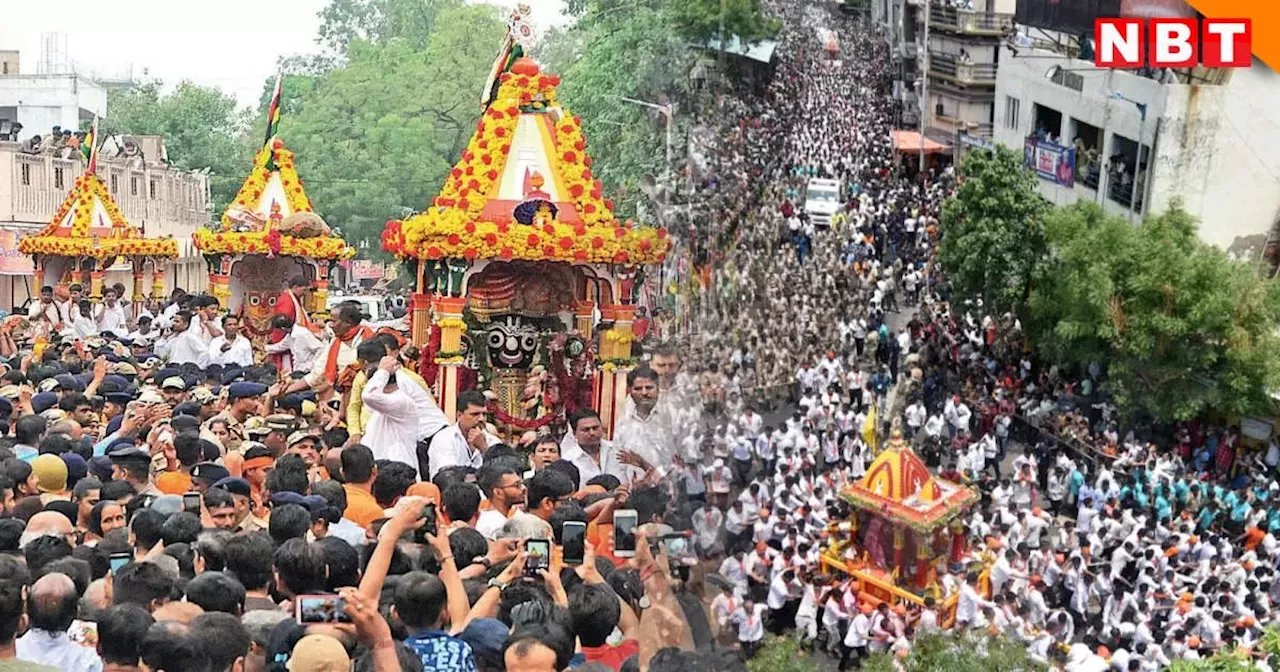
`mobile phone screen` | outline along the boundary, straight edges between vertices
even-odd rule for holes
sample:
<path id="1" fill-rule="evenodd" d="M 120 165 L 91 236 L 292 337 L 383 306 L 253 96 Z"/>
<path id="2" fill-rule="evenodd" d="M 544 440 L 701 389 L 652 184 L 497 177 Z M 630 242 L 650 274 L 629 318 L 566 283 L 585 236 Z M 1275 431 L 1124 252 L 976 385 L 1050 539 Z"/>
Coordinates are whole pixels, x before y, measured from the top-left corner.
<path id="1" fill-rule="evenodd" d="M 531 578 L 540 578 L 539 572 L 550 568 L 551 546 L 549 539 L 529 539 L 525 545 L 527 556 L 524 568 L 524 576 Z"/>
<path id="2" fill-rule="evenodd" d="M 633 556 L 636 550 L 636 539 L 635 530 L 638 520 L 638 513 L 634 510 L 616 510 L 613 517 L 614 527 L 614 555 L 621 557 Z"/>
<path id="3" fill-rule="evenodd" d="M 683 535 L 664 535 L 662 539 L 667 555 L 674 560 L 686 554 L 688 543 L 687 538 Z"/>
<path id="4" fill-rule="evenodd" d="M 125 553 L 112 553 L 109 558 L 109 563 L 110 571 L 113 576 L 117 574 L 120 569 L 129 563 L 132 559 L 131 554 Z"/>
<path id="5" fill-rule="evenodd" d="M 585 554 L 585 540 L 586 524 L 581 522 L 568 521 L 564 523 L 561 537 L 563 549 L 563 560 L 566 565 L 579 565 L 583 563 Z"/>
<path id="6" fill-rule="evenodd" d="M 295 616 L 298 623 L 350 623 L 350 618 L 345 612 L 345 600 L 336 595 L 304 595 L 296 597 Z"/>

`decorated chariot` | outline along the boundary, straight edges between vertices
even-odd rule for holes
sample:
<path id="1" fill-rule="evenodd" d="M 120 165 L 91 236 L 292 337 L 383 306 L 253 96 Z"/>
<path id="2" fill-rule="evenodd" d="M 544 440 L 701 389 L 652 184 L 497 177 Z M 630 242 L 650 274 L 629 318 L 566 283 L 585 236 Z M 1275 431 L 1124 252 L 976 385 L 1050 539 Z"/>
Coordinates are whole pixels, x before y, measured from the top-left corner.
<path id="1" fill-rule="evenodd" d="M 954 617 L 959 592 L 944 596 L 940 587 L 937 567 L 962 566 L 966 559 L 965 534 L 962 514 L 980 498 L 972 488 L 934 476 L 902 438 L 900 429 L 896 427 L 884 449 L 868 467 L 863 478 L 847 486 L 840 495 L 852 510 L 847 522 L 834 525 L 832 540 L 821 559 L 824 569 L 844 572 L 859 581 L 859 599 L 873 603 L 886 602 L 894 605 L 904 602 L 922 604 L 926 595 L 937 598 L 941 619 L 949 623 Z"/>
<path id="2" fill-rule="evenodd" d="M 119 297 L 121 301 L 132 301 L 137 309 L 148 296 L 144 294 L 147 272 L 150 268 L 151 285 L 150 298 L 163 301 L 165 297 L 165 264 L 179 255 L 178 242 L 171 238 L 147 238 L 127 220 L 96 171 L 97 157 L 95 120 L 94 130 L 85 141 L 90 149 L 89 163 L 84 174 L 76 178 L 65 199 L 46 227 L 37 234 L 21 239 L 18 250 L 34 258 L 36 287 L 81 284 L 89 278 L 88 295 L 95 299 L 102 297 L 108 270 L 132 273 L 132 295 Z"/>
<path id="3" fill-rule="evenodd" d="M 300 307 L 308 313 L 326 313 L 330 271 L 335 263 L 353 257 L 356 251 L 314 211 L 297 171 L 294 156 L 276 134 L 280 89 L 278 82 L 269 113 L 268 138 L 255 157 L 252 169 L 233 201 L 225 210 L 219 222 L 194 234 L 194 243 L 208 261 L 211 293 L 230 314 L 240 315 L 248 336 L 259 345 L 267 342 L 277 305 L 292 278 L 301 277 L 311 282 L 310 304 Z"/>
<path id="4" fill-rule="evenodd" d="M 382 247 L 410 264 L 418 281 L 412 300 L 412 339 L 422 347 L 422 375 L 432 385 L 442 408 L 452 416 L 459 391 L 478 388 L 487 392 L 492 416 L 507 437 L 563 424 L 567 414 L 584 407 L 596 408 L 609 435 L 627 397 L 626 374 L 634 365 L 632 321 L 646 265 L 661 263 L 671 244 L 664 230 L 618 220 L 593 171 L 581 123 L 556 100 L 559 79 L 522 54 L 521 38 L 528 33 L 517 10 L 505 45 L 482 95 L 483 112 L 473 136 L 427 211 L 387 225 Z"/>

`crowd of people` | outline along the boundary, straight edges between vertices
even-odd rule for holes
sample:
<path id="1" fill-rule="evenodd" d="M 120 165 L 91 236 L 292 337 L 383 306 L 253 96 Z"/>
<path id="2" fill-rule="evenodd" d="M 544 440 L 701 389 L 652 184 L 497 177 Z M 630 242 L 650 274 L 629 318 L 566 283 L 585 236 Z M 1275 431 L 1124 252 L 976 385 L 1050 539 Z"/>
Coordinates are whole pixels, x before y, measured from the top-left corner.
<path id="1" fill-rule="evenodd" d="M 1227 650 L 1255 651 L 1272 621 L 1277 546 L 1280 446 L 1248 454 L 1240 428 L 1188 423 L 1163 441 L 1147 426 L 1121 432 L 1096 368 L 1072 374 L 1030 360 L 1013 317 L 949 303 L 947 285 L 934 268 L 939 209 L 953 182 L 949 170 L 912 171 L 894 161 L 886 46 L 867 24 L 815 5 L 766 3 L 784 21 L 773 76 L 763 88 L 723 89 L 702 113 L 707 171 L 696 179 L 685 248 L 710 270 L 705 292 L 680 307 L 690 334 L 661 309 L 638 327 L 640 364 L 627 373 L 628 398 L 609 440 L 599 414 L 586 408 L 570 415 L 565 433 L 506 434 L 492 424 L 484 395 L 464 390 L 448 415 L 438 406 L 401 324 L 372 324 L 358 302 L 338 302 L 326 320 L 306 313 L 307 281 L 291 280 L 277 300 L 269 345 L 262 350 L 213 297 L 176 291 L 166 302 L 134 305 L 119 285 L 90 298 L 80 286 L 45 288 L 24 315 L 0 326 L 0 669 L 44 671 L 399 670 L 509 672 L 742 670 L 770 633 L 792 636 L 849 670 L 877 653 L 908 660 L 919 637 L 945 631 L 974 642 L 996 634 L 1021 642 L 1033 660 L 1074 672 L 1153 670 Z M 897 432 L 937 473 L 982 495 L 964 517 L 964 564 L 935 563 L 923 598 L 882 603 L 822 559 L 832 552 L 886 566 L 889 530 L 852 510 L 840 497 Z M 803 212 L 804 187 L 811 176 L 839 180 L 844 208 L 821 228 Z M 833 30 L 848 57 L 838 61 L 825 51 L 818 28 Z"/>

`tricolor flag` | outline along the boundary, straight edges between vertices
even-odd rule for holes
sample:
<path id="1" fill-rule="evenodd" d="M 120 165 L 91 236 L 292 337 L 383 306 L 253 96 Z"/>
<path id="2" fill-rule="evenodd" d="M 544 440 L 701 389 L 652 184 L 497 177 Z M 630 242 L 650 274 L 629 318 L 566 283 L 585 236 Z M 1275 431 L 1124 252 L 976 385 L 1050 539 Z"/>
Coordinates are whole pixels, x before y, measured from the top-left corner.
<path id="1" fill-rule="evenodd" d="M 277 79 L 269 105 L 264 143 L 267 155 L 265 167 L 269 173 L 277 169 L 274 160 L 274 151 L 269 147 L 277 134 L 280 118 L 280 102 L 282 94 L 282 73 L 277 75 Z"/>
<path id="2" fill-rule="evenodd" d="M 282 94 L 282 74 L 278 74 L 272 97 L 269 105 L 264 143 L 269 143 L 278 132 L 278 128 L 280 117 L 280 102 Z"/>
<path id="3" fill-rule="evenodd" d="M 95 115 L 93 122 L 82 143 L 80 148 L 86 157 L 87 163 L 86 173 L 92 174 L 96 172 L 96 166 L 98 151 L 99 140 L 98 133 L 98 117 Z"/>

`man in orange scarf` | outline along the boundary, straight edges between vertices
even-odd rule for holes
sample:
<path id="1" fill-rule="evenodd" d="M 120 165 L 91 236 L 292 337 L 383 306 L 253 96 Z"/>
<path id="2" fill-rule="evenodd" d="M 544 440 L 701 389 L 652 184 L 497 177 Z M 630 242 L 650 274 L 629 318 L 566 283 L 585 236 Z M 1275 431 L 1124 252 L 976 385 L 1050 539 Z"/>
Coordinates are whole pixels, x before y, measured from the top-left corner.
<path id="1" fill-rule="evenodd" d="M 338 385 L 340 374 L 357 361 L 357 347 L 366 340 L 374 337 L 375 333 L 371 327 L 363 324 L 364 316 L 359 307 L 353 304 L 339 304 L 333 312 L 333 330 L 335 337 L 330 343 L 324 355 L 317 360 L 315 368 L 303 378 L 294 382 L 287 388 L 286 392 L 298 391 L 306 388 L 316 389 L 326 382 L 331 385 Z"/>
<path id="2" fill-rule="evenodd" d="M 279 295 L 274 307 L 273 315 L 286 316 L 295 324 L 311 329 L 313 333 L 318 330 L 308 315 L 304 304 L 306 295 L 310 288 L 310 284 L 303 276 L 297 276 L 289 280 L 287 289 Z M 279 343 L 287 334 L 283 329 L 273 328 L 269 336 L 271 343 Z M 282 364 L 287 353 L 269 354 L 269 360 L 279 368 L 283 368 Z"/>

